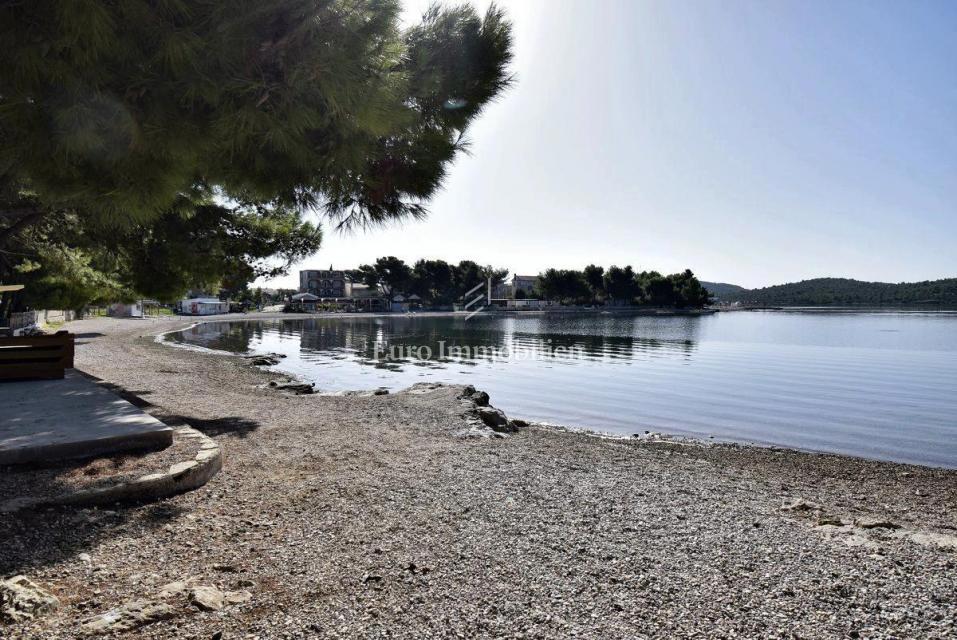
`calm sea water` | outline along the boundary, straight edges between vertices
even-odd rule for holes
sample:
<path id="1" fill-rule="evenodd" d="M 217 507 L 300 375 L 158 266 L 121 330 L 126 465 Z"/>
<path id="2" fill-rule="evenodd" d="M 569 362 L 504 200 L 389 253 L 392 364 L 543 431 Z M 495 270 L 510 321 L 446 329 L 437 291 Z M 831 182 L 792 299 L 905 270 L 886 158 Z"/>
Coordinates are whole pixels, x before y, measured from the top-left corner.
<path id="1" fill-rule="evenodd" d="M 909 312 L 734 312 L 701 317 L 551 316 L 471 319 L 414 317 L 355 318 L 206 323 L 169 336 L 170 340 L 213 349 L 237 352 L 278 352 L 287 356 L 277 369 L 296 374 L 326 391 L 386 387 L 395 390 L 423 381 L 469 383 L 489 392 L 495 405 L 515 417 L 624 434 L 650 431 L 833 452 L 880 459 L 957 468 L 957 314 Z M 433 359 L 386 358 L 411 353 L 425 355 L 428 346 Z"/>

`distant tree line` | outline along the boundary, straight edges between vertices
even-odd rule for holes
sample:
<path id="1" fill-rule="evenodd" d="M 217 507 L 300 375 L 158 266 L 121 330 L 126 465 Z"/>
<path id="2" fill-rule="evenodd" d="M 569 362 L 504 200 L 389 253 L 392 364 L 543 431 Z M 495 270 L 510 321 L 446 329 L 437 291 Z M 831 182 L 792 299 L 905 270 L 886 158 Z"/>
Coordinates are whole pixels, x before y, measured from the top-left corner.
<path id="1" fill-rule="evenodd" d="M 591 304 L 630 305 L 640 304 L 684 308 L 700 308 L 709 303 L 710 295 L 690 269 L 680 273 L 665 276 L 656 271 L 643 271 L 637 274 L 631 266 L 612 266 L 607 269 L 593 264 L 580 270 L 547 269 L 538 278 L 536 294 L 547 300 L 555 301 L 565 304 Z"/>
<path id="2" fill-rule="evenodd" d="M 361 265 L 358 269 L 346 272 L 351 281 L 379 288 L 391 303 L 397 294 L 405 296 L 417 295 L 425 306 L 447 306 L 460 299 L 468 291 L 491 278 L 494 287 L 501 284 L 509 273 L 508 269 L 482 266 L 471 260 L 464 260 L 454 265 L 442 260 L 419 259 L 411 266 L 395 256 L 380 257 L 372 264 Z"/>
<path id="3" fill-rule="evenodd" d="M 591 264 L 582 270 L 548 269 L 541 273 L 533 290 L 518 289 L 512 292 L 516 299 L 539 298 L 564 304 L 627 305 L 642 304 L 656 306 L 700 308 L 709 303 L 710 295 L 690 270 L 666 276 L 656 271 L 635 272 L 631 266 L 605 268 Z M 379 288 L 390 301 L 400 294 L 406 297 L 416 294 L 424 306 L 447 306 L 462 299 L 464 293 L 492 278 L 493 288 L 503 283 L 509 274 L 509 269 L 481 265 L 468 259 L 453 265 L 442 260 L 421 259 L 410 265 L 395 256 L 387 256 L 346 273 L 352 281 Z"/>
<path id="4" fill-rule="evenodd" d="M 818 278 L 799 282 L 741 291 L 725 296 L 724 300 L 775 306 L 869 305 L 926 305 L 957 306 L 957 278 L 909 283 L 890 283 L 868 282 L 839 278 Z"/>

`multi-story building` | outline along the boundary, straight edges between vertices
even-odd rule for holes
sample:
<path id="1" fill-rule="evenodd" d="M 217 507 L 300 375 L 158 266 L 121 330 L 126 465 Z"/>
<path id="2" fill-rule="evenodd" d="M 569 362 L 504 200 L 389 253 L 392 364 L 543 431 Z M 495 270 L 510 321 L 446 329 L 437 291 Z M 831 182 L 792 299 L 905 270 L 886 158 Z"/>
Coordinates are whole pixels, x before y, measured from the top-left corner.
<path id="1" fill-rule="evenodd" d="M 538 281 L 538 276 L 521 275 L 515 274 L 511 281 L 511 297 L 515 298 L 517 293 L 521 291 L 526 298 L 536 298 L 535 292 Z"/>
<path id="2" fill-rule="evenodd" d="M 301 270 L 299 290 L 302 293 L 309 293 L 322 298 L 342 298 L 347 297 L 345 271 L 331 269 L 325 270 Z"/>

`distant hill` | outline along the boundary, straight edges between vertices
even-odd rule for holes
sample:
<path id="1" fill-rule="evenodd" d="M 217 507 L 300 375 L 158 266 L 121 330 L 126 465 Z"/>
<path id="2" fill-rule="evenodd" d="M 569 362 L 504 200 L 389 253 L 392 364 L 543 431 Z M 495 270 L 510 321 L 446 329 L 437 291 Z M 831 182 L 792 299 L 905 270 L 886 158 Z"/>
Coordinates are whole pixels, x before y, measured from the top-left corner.
<path id="1" fill-rule="evenodd" d="M 774 306 L 866 305 L 882 305 L 925 304 L 949 306 L 957 306 L 957 278 L 909 283 L 891 283 L 869 282 L 840 278 L 819 278 L 804 281 L 749 290 L 734 286 L 715 283 L 717 287 L 733 287 L 719 294 L 720 289 L 711 290 L 712 283 L 701 283 L 710 291 L 714 292 L 716 298 L 723 302 L 738 302 Z"/>
<path id="2" fill-rule="evenodd" d="M 743 287 L 733 284 L 701 281 L 701 285 L 705 287 L 716 299 L 722 301 L 735 298 L 748 290 Z"/>

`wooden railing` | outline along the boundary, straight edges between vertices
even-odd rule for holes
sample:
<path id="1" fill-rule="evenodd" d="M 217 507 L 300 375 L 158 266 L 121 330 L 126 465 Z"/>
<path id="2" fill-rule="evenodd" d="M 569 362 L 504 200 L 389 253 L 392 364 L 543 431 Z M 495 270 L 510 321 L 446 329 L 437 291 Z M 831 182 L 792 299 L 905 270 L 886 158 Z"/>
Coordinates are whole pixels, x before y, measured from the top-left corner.
<path id="1" fill-rule="evenodd" d="M 8 338 L 0 338 L 0 380 L 37 378 L 48 379 L 64 378 L 64 369 L 73 368 L 74 350 L 74 335 L 63 330 L 52 335 L 27 336 Z"/>

